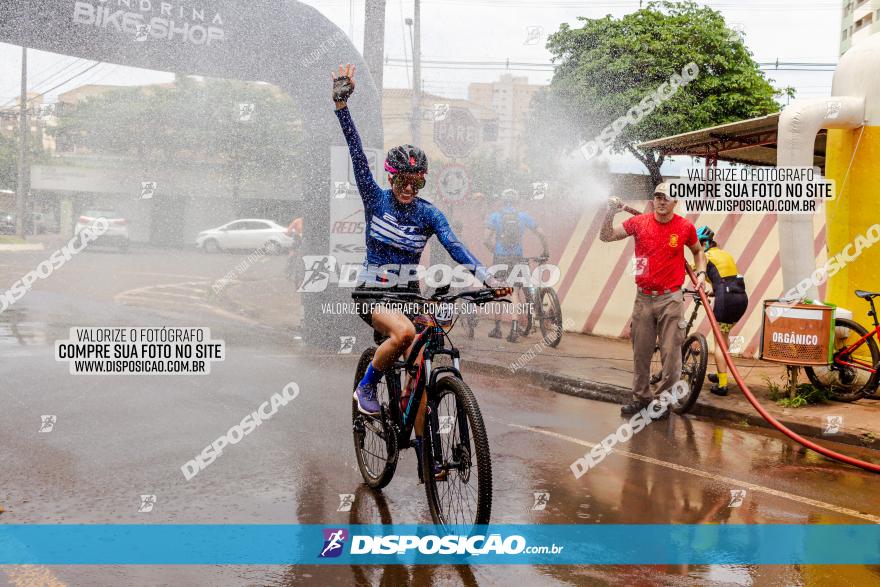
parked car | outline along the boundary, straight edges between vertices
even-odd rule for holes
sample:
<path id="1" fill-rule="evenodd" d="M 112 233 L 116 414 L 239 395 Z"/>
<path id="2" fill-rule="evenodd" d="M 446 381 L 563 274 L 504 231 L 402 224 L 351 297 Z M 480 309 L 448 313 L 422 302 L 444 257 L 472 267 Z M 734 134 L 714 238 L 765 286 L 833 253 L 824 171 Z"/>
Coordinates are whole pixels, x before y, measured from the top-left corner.
<path id="1" fill-rule="evenodd" d="M 121 252 L 127 252 L 130 244 L 128 220 L 122 217 L 114 209 L 91 209 L 83 212 L 78 219 L 75 228 L 75 235 L 79 235 L 82 230 L 92 226 L 98 218 L 105 218 L 108 222 L 108 228 L 93 244 L 113 246 L 117 247 Z"/>
<path id="2" fill-rule="evenodd" d="M 214 253 L 223 250 L 266 248 L 271 254 L 279 254 L 292 248 L 294 243 L 293 239 L 286 234 L 286 228 L 270 220 L 260 219 L 240 219 L 228 223 L 216 228 L 203 231 L 198 234 L 195 245 L 208 253 Z"/>
<path id="3" fill-rule="evenodd" d="M 0 234 L 16 234 L 16 227 L 15 214 L 8 212 L 0 211 Z"/>

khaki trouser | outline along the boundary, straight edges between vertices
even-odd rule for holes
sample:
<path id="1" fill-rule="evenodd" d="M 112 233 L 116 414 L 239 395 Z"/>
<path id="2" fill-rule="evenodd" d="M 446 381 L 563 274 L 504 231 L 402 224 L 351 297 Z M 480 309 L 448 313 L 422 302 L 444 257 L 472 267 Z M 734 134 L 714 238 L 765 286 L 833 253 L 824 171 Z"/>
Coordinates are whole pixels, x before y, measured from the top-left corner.
<path id="1" fill-rule="evenodd" d="M 683 293 L 680 291 L 654 296 L 637 292 L 632 315 L 631 334 L 634 358 L 633 392 L 635 399 L 645 401 L 653 400 L 655 396 L 650 387 L 651 367 L 651 360 L 659 339 L 662 368 L 662 378 L 657 387 L 657 393 L 670 390 L 681 377 L 682 362 L 681 347 L 684 341 L 685 323 L 683 319 Z"/>

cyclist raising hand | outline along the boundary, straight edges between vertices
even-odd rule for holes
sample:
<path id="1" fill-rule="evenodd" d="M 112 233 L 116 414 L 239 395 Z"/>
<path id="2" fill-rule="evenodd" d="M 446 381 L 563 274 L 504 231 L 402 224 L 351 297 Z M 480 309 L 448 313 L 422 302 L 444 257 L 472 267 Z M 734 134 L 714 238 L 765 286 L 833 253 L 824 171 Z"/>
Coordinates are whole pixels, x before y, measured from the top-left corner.
<path id="1" fill-rule="evenodd" d="M 444 215 L 432 204 L 416 195 L 425 186 L 428 163 L 425 153 L 413 145 L 402 145 L 389 150 L 384 165 L 392 189 L 382 190 L 373 177 L 357 131 L 347 106 L 347 100 L 354 90 L 355 67 L 349 64 L 339 67 L 338 75 L 333 76 L 333 97 L 339 122 L 348 145 L 358 189 L 363 201 L 366 224 L 366 258 L 358 280 L 361 289 L 419 292 L 418 280 L 408 272 L 402 275 L 399 267 L 418 265 L 428 239 L 435 235 L 456 262 L 465 266 L 489 287 L 505 287 L 487 274 L 486 267 L 457 239 Z M 416 331 L 412 320 L 399 309 L 384 307 L 380 303 L 362 310 L 359 316 L 377 331 L 388 337 L 377 349 L 372 361 L 354 394 L 361 412 L 372 415 L 381 412 L 376 395 L 376 386 L 385 370 L 413 343 Z M 398 284 L 390 289 L 386 283 L 395 280 Z M 425 413 L 423 401 L 418 414 Z"/>

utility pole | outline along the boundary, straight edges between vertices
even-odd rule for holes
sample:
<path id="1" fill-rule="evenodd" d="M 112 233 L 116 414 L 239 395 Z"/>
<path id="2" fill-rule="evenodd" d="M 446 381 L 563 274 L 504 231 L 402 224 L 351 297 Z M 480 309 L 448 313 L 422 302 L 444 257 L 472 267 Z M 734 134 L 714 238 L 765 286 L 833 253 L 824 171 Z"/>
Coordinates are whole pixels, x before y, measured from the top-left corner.
<path id="1" fill-rule="evenodd" d="M 386 0 L 366 0 L 365 6 L 364 48 L 363 55 L 379 93 L 380 99 L 380 109 L 383 85 L 384 51 L 385 29 L 385 20 Z"/>
<path id="2" fill-rule="evenodd" d="M 28 150 L 29 138 L 29 132 L 27 108 L 27 48 L 22 46 L 21 72 L 20 106 L 19 127 L 19 150 L 16 198 L 16 230 L 19 236 L 23 238 L 25 234 L 25 222 L 26 200 L 29 176 Z"/>
<path id="3" fill-rule="evenodd" d="M 421 129 L 421 84 L 420 61 L 420 0 L 414 0 L 414 9 L 413 18 L 414 22 L 412 42 L 413 48 L 413 76 L 412 107 L 412 117 L 411 124 L 413 140 L 413 145 L 418 145 L 421 141 L 420 135 Z"/>

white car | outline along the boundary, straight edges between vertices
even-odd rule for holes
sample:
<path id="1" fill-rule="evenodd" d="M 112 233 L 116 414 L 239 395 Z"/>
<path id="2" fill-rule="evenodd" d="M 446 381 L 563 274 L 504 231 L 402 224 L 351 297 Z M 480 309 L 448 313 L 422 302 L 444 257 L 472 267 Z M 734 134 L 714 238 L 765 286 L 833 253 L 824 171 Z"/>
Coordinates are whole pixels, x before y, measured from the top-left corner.
<path id="1" fill-rule="evenodd" d="M 286 228 L 270 220 L 260 219 L 240 219 L 228 223 L 216 228 L 203 231 L 198 234 L 195 245 L 208 253 L 218 252 L 222 250 L 249 249 L 256 249 L 264 247 L 272 254 L 278 254 L 293 248 L 294 240 L 286 234 Z"/>
<path id="2" fill-rule="evenodd" d="M 116 246 L 122 252 L 128 251 L 130 241 L 129 234 L 128 220 L 122 217 L 111 209 L 91 209 L 83 212 L 78 219 L 75 228 L 75 235 L 79 235 L 81 231 L 93 225 L 98 218 L 104 218 L 108 221 L 107 230 L 93 244 Z"/>

